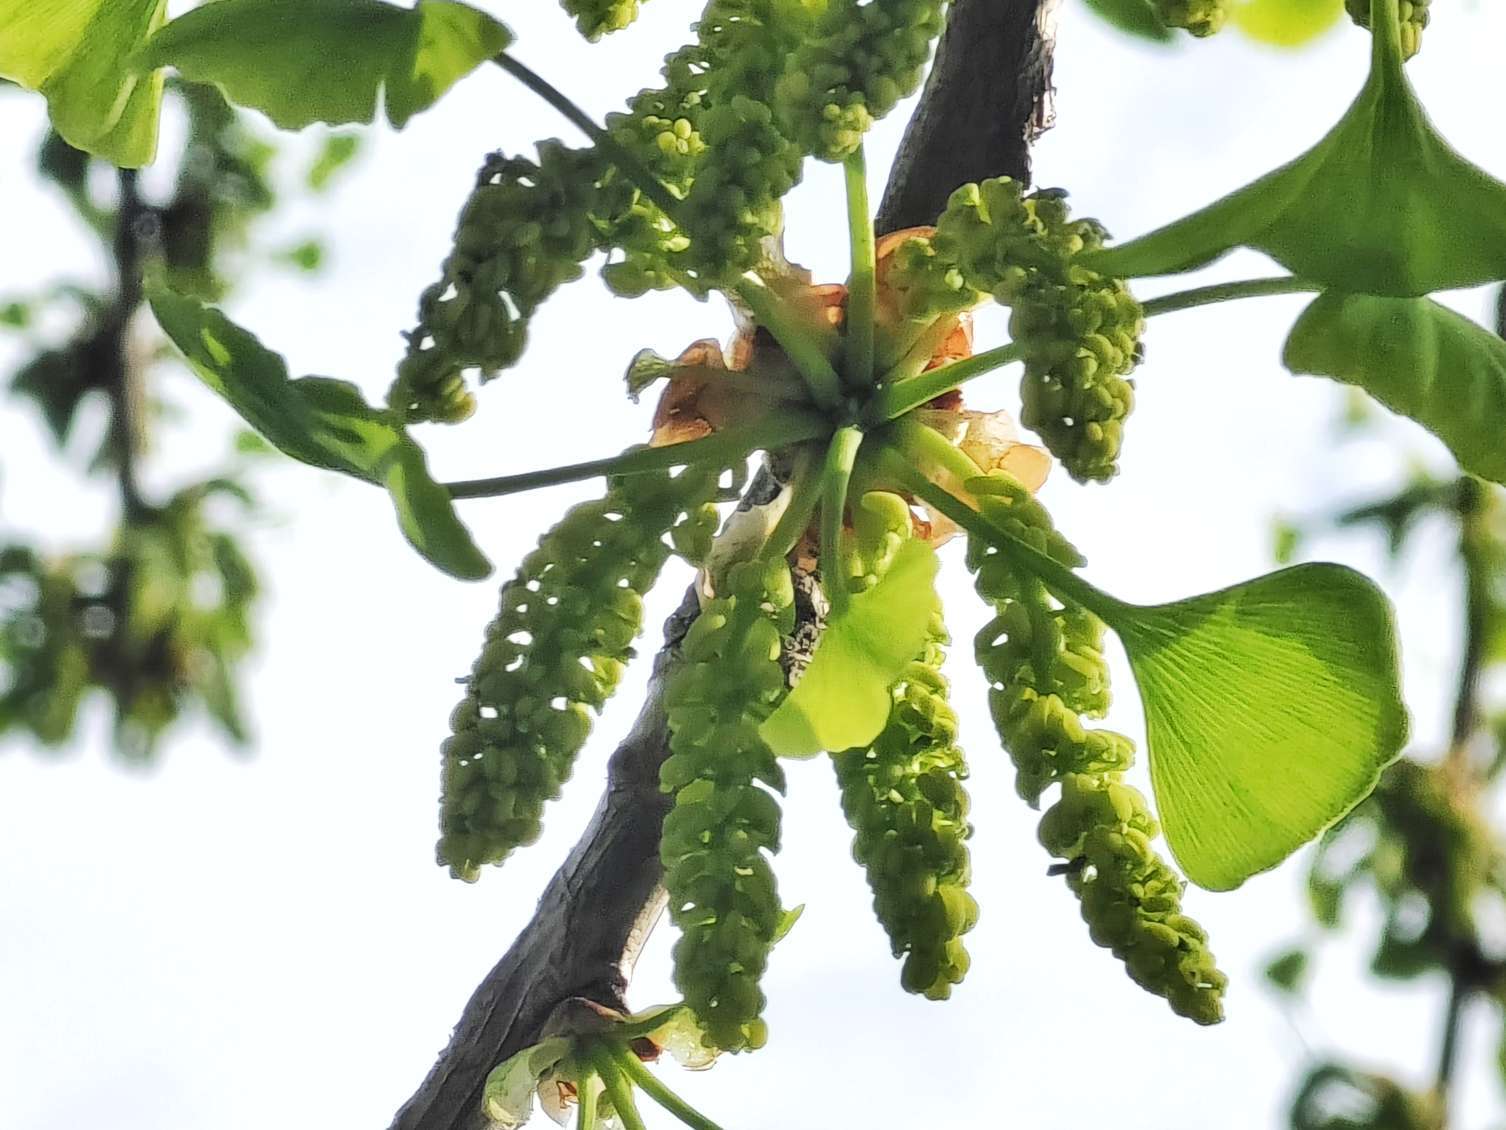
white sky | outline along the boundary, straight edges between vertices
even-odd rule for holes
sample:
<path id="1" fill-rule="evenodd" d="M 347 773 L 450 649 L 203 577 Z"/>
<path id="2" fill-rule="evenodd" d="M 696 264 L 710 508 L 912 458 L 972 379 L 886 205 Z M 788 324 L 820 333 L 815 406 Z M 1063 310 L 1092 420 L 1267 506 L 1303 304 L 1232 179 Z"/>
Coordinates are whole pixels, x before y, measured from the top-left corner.
<path id="1" fill-rule="evenodd" d="M 382 1127 L 423 1076 L 472 988 L 510 941 L 596 802 L 609 749 L 631 720 L 648 664 L 639 664 L 607 714 L 538 845 L 468 887 L 433 865 L 438 741 L 495 599 L 495 585 L 450 582 L 405 549 L 380 493 L 288 462 L 257 475 L 274 517 L 251 538 L 271 591 L 247 690 L 260 741 L 249 761 L 229 756 L 206 725 L 180 730 L 156 772 L 126 772 L 107 758 L 103 711 L 92 713 L 82 747 L 57 760 L 11 743 L 0 760 L 0 1126 L 10 1130 L 225 1130 Z M 1258 971 L 1270 953 L 1307 929 L 1297 861 L 1228 895 L 1188 894 L 1232 980 L 1225 1025 L 1200 1030 L 1130 984 L 1116 961 L 1090 944 L 1069 892 L 1053 878 L 987 718 L 981 682 L 963 661 L 952 669 L 973 773 L 975 892 L 982 907 L 969 980 L 945 1006 L 907 997 L 871 913 L 826 765 L 792 765 L 780 875 L 785 900 L 808 908 L 767 975 L 772 1041 L 765 1051 L 670 1081 L 731 1130 L 943 1123 L 959 1127 L 1271 1130 L 1308 1054 L 1338 1047 L 1426 1078 L 1441 1012 L 1439 985 L 1377 991 L 1352 946 L 1325 950 L 1312 1005 L 1290 1014 L 1264 990 Z M 1053 480 L 1046 493 L 1060 524 L 1090 556 L 1089 576 L 1123 597 L 1151 601 L 1213 588 L 1268 570 L 1272 514 L 1311 514 L 1400 481 L 1414 456 L 1446 469 L 1441 449 L 1408 424 L 1335 446 L 1331 388 L 1280 369 L 1279 345 L 1302 300 L 1292 297 L 1178 315 L 1153 324 L 1121 476 L 1108 490 Z M 1338 118 L 1363 76 L 1367 41 L 1347 28 L 1300 55 L 1270 53 L 1232 34 L 1164 53 L 1126 43 L 1069 5 L 1062 16 L 1057 68 L 1059 127 L 1038 146 L 1038 183 L 1071 188 L 1077 209 L 1127 237 L 1179 215 L 1298 153 Z M 419 290 L 432 279 L 480 155 L 570 129 L 497 74 L 479 75 L 399 135 L 384 133 L 324 202 L 299 204 L 266 238 L 278 245 L 324 229 L 334 254 L 316 278 L 262 270 L 230 309 L 301 371 L 351 377 L 375 399 L 385 389 Z M 619 374 L 633 351 L 726 334 L 724 310 L 672 295 L 610 302 L 594 277 L 557 298 L 538 318 L 527 364 L 487 389 L 469 427 L 423 435 L 444 478 L 494 474 L 608 453 L 641 437 L 648 408 L 620 400 Z M 43 119 L 35 101 L 10 94 L 0 104 L 0 296 L 104 270 L 60 202 L 28 173 Z M 1383 563 L 1377 536 L 1324 541 L 1321 554 L 1375 573 L 1398 599 L 1418 749 L 1438 745 L 1457 640 L 1447 532 L 1437 527 L 1401 576 Z M 660 55 L 678 42 L 692 3 L 656 0 L 635 29 L 588 48 L 549 4 L 488 4 L 520 33 L 519 54 L 599 114 L 653 77 Z M 1495 77 L 1506 11 L 1479 3 L 1444 5 L 1412 74 L 1442 131 L 1477 162 L 1506 177 Z M 0 399 L 0 537 L 38 529 L 51 546 L 95 538 L 113 513 L 106 485 L 85 486 L 53 456 L 29 404 Z M 218 459 L 231 416 L 183 374 L 168 376 L 162 391 L 188 413 L 154 462 L 148 486 L 159 492 Z M 839 174 L 820 167 L 790 201 L 789 251 L 827 280 L 844 275 Z M 504 577 L 558 510 L 593 486 L 467 505 L 465 514 Z M 1468 1130 L 1500 1122 L 1488 1016 L 1472 1016 L 1460 1102 Z M 982 619 L 954 550 L 943 582 L 961 659 Z M 668 927 L 655 933 L 632 992 L 638 1006 L 670 999 Z M 896 116 L 869 146 L 876 195 L 902 124 Z M 648 651 L 685 578 L 672 573 L 652 603 Z M 1206 272 L 1209 280 L 1268 273 L 1256 255 L 1239 255 Z M 1141 722 L 1121 664 L 1116 724 L 1138 735 Z M 1012 375 L 969 392 L 982 406 L 1013 405 Z M 14 366 L 19 350 L 0 339 L 0 371 Z M 1003 335 L 996 317 L 981 322 L 980 342 Z M 1479 317 L 1485 298 L 1471 293 L 1459 307 Z"/>

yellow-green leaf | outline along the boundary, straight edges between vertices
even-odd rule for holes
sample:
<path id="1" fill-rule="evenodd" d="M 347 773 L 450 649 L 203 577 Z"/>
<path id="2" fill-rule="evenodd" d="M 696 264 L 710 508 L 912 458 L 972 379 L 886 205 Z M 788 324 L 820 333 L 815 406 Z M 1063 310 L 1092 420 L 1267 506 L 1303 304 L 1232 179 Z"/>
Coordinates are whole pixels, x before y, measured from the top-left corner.
<path id="1" fill-rule="evenodd" d="M 298 129 L 313 123 L 368 123 L 374 119 L 379 95 L 385 94 L 386 117 L 397 129 L 439 99 L 455 82 L 504 49 L 512 39 L 506 28 L 487 14 L 455 0 L 422 0 L 411 10 L 376 0 L 217 0 L 177 18 L 152 37 L 138 59 L 140 67 L 172 66 L 190 80 L 217 83 L 232 102 L 263 111 L 281 128 Z"/>
<path id="2" fill-rule="evenodd" d="M 166 0 L 0 0 L 0 75 L 46 96 L 53 126 L 69 144 L 125 168 L 148 164 L 155 155 L 162 86 L 161 75 L 138 73 L 131 64 L 132 55 L 166 19 Z"/>
<path id="3" fill-rule="evenodd" d="M 933 585 L 939 562 L 933 549 L 924 541 L 912 540 L 901 546 L 885 573 L 872 588 L 852 596 L 845 610 L 833 615 L 802 678 L 760 729 L 760 735 L 777 755 L 806 756 L 864 746 L 876 737 L 887 721 L 892 704 L 891 688 L 924 645 L 929 627 L 940 606 Z"/>
<path id="4" fill-rule="evenodd" d="M 1506 279 L 1506 187 L 1451 149 L 1429 123 L 1404 72 L 1399 35 L 1397 0 L 1374 0 L 1372 69 L 1363 91 L 1337 126 L 1308 153 L 1204 209 L 1138 239 L 1082 257 L 1085 266 L 1126 278 L 1195 270 L 1240 245 L 1264 251 L 1299 276 L 1347 292 L 1407 297 Z"/>
<path id="5" fill-rule="evenodd" d="M 1328 376 L 1362 388 L 1388 407 L 1423 424 L 1447 444 L 1464 470 L 1495 482 L 1506 483 L 1506 341 L 1463 316 L 1428 299 L 1402 299 L 1331 292 L 1318 297 L 1302 314 L 1286 342 L 1283 361 L 1292 372 Z"/>
<path id="6" fill-rule="evenodd" d="M 455 513 L 449 493 L 430 476 L 423 451 L 390 412 L 370 406 L 353 384 L 320 376 L 289 380 L 284 360 L 218 311 L 195 300 L 158 289 L 149 296 L 156 319 L 205 384 L 230 403 L 253 428 L 286 454 L 317 467 L 338 471 L 386 488 L 392 499 L 402 531 L 419 553 L 440 569 L 461 579 L 483 579 L 492 569 Z"/>
<path id="7" fill-rule="evenodd" d="M 1303 46 L 1332 28 L 1344 15 L 1344 0 L 1236 0 L 1230 12 L 1232 24 L 1248 36 L 1260 42 L 1287 48 Z"/>
<path id="8" fill-rule="evenodd" d="M 1124 643 L 1144 703 L 1151 773 L 1159 817 L 1169 846 L 1188 878 L 1204 887 L 1224 891 L 1275 865 L 1344 815 L 1371 791 L 1382 769 L 1399 754 L 1407 733 L 1391 609 L 1384 595 L 1362 574 L 1331 564 L 1308 564 L 1287 569 L 1217 592 L 1155 607 L 1118 606 L 1109 621 Z"/>

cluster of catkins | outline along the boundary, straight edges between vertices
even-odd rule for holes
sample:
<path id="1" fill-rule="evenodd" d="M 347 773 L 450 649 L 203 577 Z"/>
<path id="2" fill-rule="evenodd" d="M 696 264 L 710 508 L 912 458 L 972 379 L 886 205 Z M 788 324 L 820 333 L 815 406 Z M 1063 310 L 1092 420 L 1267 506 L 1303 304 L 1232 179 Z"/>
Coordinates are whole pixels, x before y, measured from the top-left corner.
<path id="1" fill-rule="evenodd" d="M 502 590 L 499 614 L 487 627 L 484 646 L 450 721 L 452 733 L 441 748 L 444 766 L 438 858 L 458 877 L 474 881 L 484 864 L 501 862 L 514 848 L 537 839 L 543 805 L 558 795 L 592 726 L 592 711 L 600 709 L 617 686 L 642 624 L 642 595 L 651 587 L 672 551 L 697 561 L 705 555 L 716 527 L 717 471 L 690 467 L 675 477 L 664 471 L 614 478 L 605 498 L 575 506 L 544 538 Z"/>
<path id="2" fill-rule="evenodd" d="M 440 281 L 425 291 L 389 403 L 407 418 L 456 422 L 475 408 L 464 375 L 473 369 L 487 376 L 516 362 L 524 345 L 526 326 L 535 308 L 561 284 L 581 275 L 583 261 L 599 249 L 611 252 L 602 277 L 620 295 L 678 286 L 700 293 L 731 285 L 766 258 L 770 240 L 782 230 L 781 198 L 798 182 L 807 155 L 835 161 L 851 152 L 865 129 L 915 89 L 940 23 L 943 0 L 835 0 L 814 6 L 801 0 L 709 0 L 697 25 L 697 39 L 666 58 L 663 86 L 639 92 L 623 113 L 607 115 L 606 132 L 679 201 L 671 219 L 597 146 L 572 150 L 554 142 L 541 145 L 537 159 L 489 157 L 463 215 Z M 635 0 L 567 0 L 566 7 L 589 37 L 626 25 L 637 12 Z"/>
<path id="3" fill-rule="evenodd" d="M 442 277 L 420 295 L 418 326 L 407 335 L 408 347 L 388 396 L 389 405 L 406 420 L 456 423 L 470 416 L 476 406 L 463 374 L 473 368 L 487 375 L 514 364 L 524 351 L 528 320 L 539 305 L 563 284 L 582 275 L 581 263 L 598 247 L 598 234 L 587 211 L 597 196 L 595 182 L 600 166 L 593 152 L 572 150 L 554 140 L 538 145 L 538 162 L 492 153 L 479 172 L 476 185 L 461 212 L 451 252 L 443 264 Z"/>
<path id="4" fill-rule="evenodd" d="M 978 905 L 966 889 L 970 878 L 968 800 L 963 784 L 968 770 L 957 742 L 958 721 L 947 700 L 948 683 L 941 672 L 947 633 L 939 613 L 932 624 L 929 640 L 895 686 L 889 721 L 871 745 L 833 754 L 845 816 L 856 833 L 852 853 L 865 870 L 874 896 L 874 913 L 890 938 L 893 954 L 903 960 L 901 982 L 906 991 L 944 1000 L 967 973 L 970 960 L 961 938 L 976 922 Z M 847 581 L 855 592 L 875 585 L 904 539 L 912 534 L 908 504 L 894 494 L 871 492 L 853 508 L 855 544 Z"/>
<path id="5" fill-rule="evenodd" d="M 1088 728 L 1082 720 L 1102 717 L 1108 706 L 1108 672 L 1101 650 L 1103 627 L 1088 611 L 1050 597 L 1036 579 L 1015 569 L 1007 555 L 974 538 L 968 552 L 979 593 L 992 605 L 997 616 L 976 637 L 977 659 L 990 683 L 989 703 L 1000 737 L 1018 769 L 1020 793 L 1034 803 L 1051 784 L 1060 785 L 1059 799 L 1042 815 L 1041 844 L 1061 861 L 1095 943 L 1111 949 L 1139 985 L 1167 999 L 1175 1011 L 1202 1024 L 1219 1021 L 1226 978 L 1216 967 L 1203 927 L 1181 912 L 1182 881 L 1151 846 L 1158 829 L 1143 796 L 1121 779 L 1134 753 L 1130 740 L 1116 733 Z M 1054 528 L 1044 508 L 1013 477 L 999 471 L 968 484 L 989 522 L 1070 568 L 1081 565 L 1081 557 Z"/>
<path id="6" fill-rule="evenodd" d="M 779 848 L 780 808 L 772 790 L 784 791 L 784 772 L 757 729 L 786 693 L 786 679 L 780 659 L 784 638 L 794 627 L 794 591 L 787 563 L 782 559 L 733 565 L 684 638 L 679 662 L 665 687 L 671 753 L 661 768 L 661 787 L 675 798 L 662 830 L 661 853 L 670 917 L 682 933 L 673 950 L 675 983 L 716 1047 L 729 1051 L 758 1048 L 767 1040 L 767 1029 L 761 1015 L 766 1002 L 759 983 L 784 916 L 769 856 Z"/>
<path id="7" fill-rule="evenodd" d="M 1043 190 L 1027 194 L 1020 182 L 1003 177 L 963 186 L 952 194 L 931 238 L 915 237 L 898 250 L 891 277 L 907 317 L 925 318 L 973 304 L 985 294 L 1011 309 L 1010 334 L 1026 355 L 1021 390 L 1023 423 L 1037 433 L 1075 479 L 1106 481 L 1116 473 L 1125 419 L 1134 407 L 1134 389 L 1128 375 L 1142 359 L 1143 310 L 1123 281 L 1082 267 L 1077 256 L 1102 247 L 1106 234 L 1096 220 L 1071 220 L 1062 190 Z"/>
<path id="8" fill-rule="evenodd" d="M 1399 0 L 1401 46 L 1404 58 L 1410 58 L 1418 53 L 1421 47 L 1423 33 L 1430 21 L 1430 0 Z M 1346 8 L 1353 21 L 1361 27 L 1370 28 L 1371 0 L 1345 0 Z"/>

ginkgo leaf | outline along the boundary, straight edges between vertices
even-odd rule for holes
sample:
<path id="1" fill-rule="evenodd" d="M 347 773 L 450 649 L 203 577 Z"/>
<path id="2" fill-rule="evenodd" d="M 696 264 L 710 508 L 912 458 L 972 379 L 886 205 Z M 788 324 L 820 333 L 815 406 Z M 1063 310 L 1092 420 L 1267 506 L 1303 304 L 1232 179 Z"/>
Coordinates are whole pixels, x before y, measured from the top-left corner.
<path id="1" fill-rule="evenodd" d="M 930 625 L 940 606 L 933 584 L 939 563 L 934 550 L 923 540 L 910 540 L 900 547 L 886 572 L 873 587 L 852 597 L 843 611 L 833 614 L 799 683 L 760 728 L 760 735 L 777 755 L 806 756 L 864 746 L 873 740 L 885 726 L 892 706 L 891 688 L 924 645 Z"/>
<path id="2" fill-rule="evenodd" d="M 296 129 L 318 122 L 337 124 L 373 121 L 379 95 L 384 93 L 386 118 L 397 128 L 434 103 L 459 79 L 503 50 L 512 39 L 506 28 L 487 14 L 455 0 L 420 0 L 415 8 L 403 8 L 376 0 L 216 0 L 169 23 L 152 37 L 136 61 L 143 68 L 172 66 L 190 80 L 217 83 L 232 102 L 265 112 L 281 128 Z"/>
<path id="3" fill-rule="evenodd" d="M 1280 571 L 1225 590 L 1150 608 L 1120 605 L 1109 621 L 1126 648 L 1145 708 L 1150 767 L 1158 812 L 1169 847 L 1188 878 L 1208 889 L 1227 890 L 1278 863 L 1339 819 L 1370 792 L 1383 768 L 1400 753 L 1407 732 L 1391 608 L 1383 594 L 1364 575 L 1334 564 L 1307 564 Z"/>
<path id="4" fill-rule="evenodd" d="M 218 311 L 192 299 L 158 289 L 150 295 L 150 303 L 160 325 L 206 385 L 230 403 L 252 427 L 289 456 L 318 467 L 338 471 L 386 488 L 391 496 L 402 531 L 419 553 L 439 568 L 461 579 L 482 579 L 492 570 L 456 515 L 449 493 L 429 475 L 424 453 L 389 412 L 369 406 L 355 385 L 321 376 L 289 380 L 284 360 Z"/>
<path id="5" fill-rule="evenodd" d="M 131 56 L 166 19 L 166 0 L 0 0 L 0 75 L 46 96 L 52 125 L 69 144 L 127 169 L 149 163 L 155 155 L 163 76 L 139 73 L 131 64 Z"/>
<path id="6" fill-rule="evenodd" d="M 1285 345 L 1283 361 L 1292 372 L 1328 376 L 1362 388 L 1388 407 L 1424 425 L 1446 443 L 1464 470 L 1495 482 L 1506 483 L 1506 341 L 1467 318 L 1426 298 L 1403 299 L 1329 292 L 1311 303 L 1296 323 Z"/>
<path id="7" fill-rule="evenodd" d="M 1246 35 L 1258 41 L 1276 46 L 1291 48 L 1305 45 L 1332 28 L 1344 15 L 1344 0 L 1236 0 L 1230 11 L 1231 23 Z"/>
<path id="8" fill-rule="evenodd" d="M 1363 91 L 1337 126 L 1308 153 L 1206 208 L 1140 238 L 1083 257 L 1084 265 L 1108 274 L 1131 277 L 1176 273 L 1200 267 L 1240 245 L 1264 251 L 1302 278 L 1349 292 L 1408 297 L 1506 279 L 1506 187 L 1452 150 L 1430 125 L 1404 73 L 1398 27 L 1397 0 L 1374 0 L 1372 69 Z"/>

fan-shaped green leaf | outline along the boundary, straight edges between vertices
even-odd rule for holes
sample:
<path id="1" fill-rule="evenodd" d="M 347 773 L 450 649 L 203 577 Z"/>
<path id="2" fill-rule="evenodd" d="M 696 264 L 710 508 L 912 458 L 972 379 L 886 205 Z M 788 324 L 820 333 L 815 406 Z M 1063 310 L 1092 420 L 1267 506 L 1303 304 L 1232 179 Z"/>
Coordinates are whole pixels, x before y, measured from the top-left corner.
<path id="1" fill-rule="evenodd" d="M 876 737 L 887 721 L 892 704 L 891 688 L 925 643 L 928 627 L 941 606 L 933 588 L 938 562 L 935 551 L 924 541 L 910 540 L 899 549 L 886 572 L 873 587 L 852 597 L 846 609 L 833 615 L 802 678 L 760 729 L 760 735 L 776 754 L 800 757 L 866 745 Z"/>
<path id="2" fill-rule="evenodd" d="M 1169 846 L 1188 878 L 1207 888 L 1224 891 L 1275 865 L 1345 814 L 1369 792 L 1384 767 L 1399 754 L 1407 729 L 1391 611 L 1385 596 L 1364 576 L 1338 565 L 1312 564 L 1290 568 L 1234 587 L 1170 604 L 1147 607 L 1120 606 L 1110 623 L 1125 645 L 1144 702 L 1151 772 L 1158 812 Z"/>
<path id="3" fill-rule="evenodd" d="M 1446 443 L 1466 472 L 1506 484 L 1506 341 L 1463 316 L 1428 299 L 1402 299 L 1331 292 L 1318 297 L 1302 314 L 1286 342 L 1283 361 L 1292 372 L 1327 376 L 1362 388 L 1388 407 L 1424 425 Z"/>
<path id="4" fill-rule="evenodd" d="M 379 93 L 384 90 L 387 119 L 397 128 L 439 99 L 454 83 L 507 46 L 512 37 L 504 26 L 485 13 L 454 0 L 421 0 L 412 10 L 375 0 L 219 0 L 182 15 L 152 37 L 137 60 L 141 67 L 173 66 L 191 80 L 218 83 L 231 101 L 263 111 L 281 128 L 298 129 L 319 121 L 335 124 L 373 121 Z"/>
<path id="5" fill-rule="evenodd" d="M 148 164 L 155 154 L 162 85 L 161 74 L 140 74 L 131 66 L 131 56 L 166 19 L 166 0 L 0 0 L 0 75 L 47 96 L 52 125 L 69 144 L 126 168 Z"/>
<path id="6" fill-rule="evenodd" d="M 403 534 L 426 559 L 446 572 L 464 579 L 482 579 L 492 568 L 457 517 L 449 493 L 429 476 L 423 451 L 389 412 L 369 406 L 353 384 L 324 377 L 289 379 L 283 357 L 266 349 L 255 337 L 209 306 L 162 289 L 149 296 L 157 320 L 203 381 L 229 403 L 261 434 L 292 458 L 385 487 L 391 495 Z"/>
<path id="7" fill-rule="evenodd" d="M 1409 297 L 1506 278 L 1506 187 L 1452 150 L 1430 125 L 1403 70 L 1396 0 L 1374 0 L 1372 70 L 1363 91 L 1337 126 L 1308 153 L 1206 208 L 1140 238 L 1084 257 L 1085 264 L 1105 273 L 1128 277 L 1169 274 L 1198 268 L 1239 245 L 1263 250 L 1300 277 L 1350 292 Z"/>

